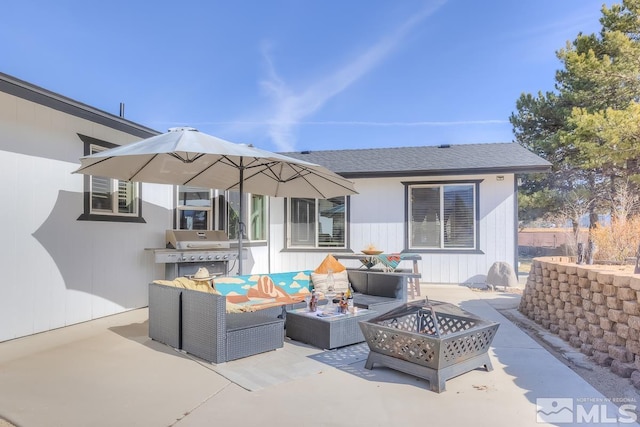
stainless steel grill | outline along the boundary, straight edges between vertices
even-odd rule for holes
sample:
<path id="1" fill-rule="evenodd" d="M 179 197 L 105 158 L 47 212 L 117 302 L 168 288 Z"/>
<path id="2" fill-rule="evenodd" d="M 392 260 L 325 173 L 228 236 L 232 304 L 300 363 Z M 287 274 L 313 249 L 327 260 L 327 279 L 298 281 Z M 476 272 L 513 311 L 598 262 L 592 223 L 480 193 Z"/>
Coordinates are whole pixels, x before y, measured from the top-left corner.
<path id="1" fill-rule="evenodd" d="M 165 280 L 171 280 L 177 277 L 194 275 L 200 267 L 206 267 L 211 274 L 225 275 L 229 273 L 229 261 L 235 261 L 238 257 L 237 251 L 230 248 L 230 244 L 227 234 L 221 231 L 203 230 L 166 230 L 166 248 L 154 250 L 155 262 L 165 264 Z"/>

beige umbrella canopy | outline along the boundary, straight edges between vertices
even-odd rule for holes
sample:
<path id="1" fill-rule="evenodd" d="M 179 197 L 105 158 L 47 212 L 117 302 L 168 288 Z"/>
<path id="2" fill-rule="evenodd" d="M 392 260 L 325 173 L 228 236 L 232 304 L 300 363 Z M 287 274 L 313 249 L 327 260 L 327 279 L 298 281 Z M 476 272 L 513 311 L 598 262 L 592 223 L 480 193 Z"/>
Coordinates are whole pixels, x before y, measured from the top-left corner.
<path id="1" fill-rule="evenodd" d="M 166 133 L 80 158 L 81 166 L 74 173 L 106 177 L 127 181 L 180 185 L 227 190 L 238 190 L 242 196 L 243 192 L 277 197 L 299 197 L 325 199 L 357 193 L 352 182 L 338 175 L 322 166 L 256 148 L 252 146 L 234 143 L 202 133 L 192 128 L 172 128 Z M 242 238 L 239 242 L 239 273 L 242 274 Z M 239 217 L 242 218 L 243 204 L 240 196 Z M 240 223 L 239 230 L 242 237 L 245 225 Z"/>

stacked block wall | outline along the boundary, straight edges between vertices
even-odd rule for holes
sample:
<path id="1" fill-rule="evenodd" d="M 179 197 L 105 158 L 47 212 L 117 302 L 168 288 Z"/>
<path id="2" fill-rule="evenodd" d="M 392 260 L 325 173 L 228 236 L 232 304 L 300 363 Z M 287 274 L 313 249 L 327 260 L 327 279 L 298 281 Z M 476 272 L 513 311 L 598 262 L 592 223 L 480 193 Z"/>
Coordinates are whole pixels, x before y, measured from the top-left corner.
<path id="1" fill-rule="evenodd" d="M 636 387 L 640 389 L 640 275 L 627 273 L 614 266 L 576 265 L 574 259 L 567 257 L 534 258 L 519 308 L 520 312 L 552 332 L 558 335 L 602 366 L 609 366 L 612 371 L 625 378 L 631 378 Z"/>

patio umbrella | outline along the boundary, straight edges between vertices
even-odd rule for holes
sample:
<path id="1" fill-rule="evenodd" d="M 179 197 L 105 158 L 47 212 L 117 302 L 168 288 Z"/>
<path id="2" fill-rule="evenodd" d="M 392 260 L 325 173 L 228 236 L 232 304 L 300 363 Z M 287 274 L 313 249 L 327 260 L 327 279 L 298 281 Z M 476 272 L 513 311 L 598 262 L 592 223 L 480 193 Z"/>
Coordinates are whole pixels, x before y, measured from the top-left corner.
<path id="1" fill-rule="evenodd" d="M 249 145 L 233 143 L 198 131 L 193 128 L 171 128 L 168 132 L 133 143 L 103 151 L 80 159 L 82 165 L 74 173 L 113 178 L 118 180 L 190 186 L 240 191 L 239 218 L 239 273 L 242 273 L 243 199 L 243 192 L 278 197 L 299 197 L 324 199 L 356 193 L 353 183 L 322 166 L 260 149 Z"/>

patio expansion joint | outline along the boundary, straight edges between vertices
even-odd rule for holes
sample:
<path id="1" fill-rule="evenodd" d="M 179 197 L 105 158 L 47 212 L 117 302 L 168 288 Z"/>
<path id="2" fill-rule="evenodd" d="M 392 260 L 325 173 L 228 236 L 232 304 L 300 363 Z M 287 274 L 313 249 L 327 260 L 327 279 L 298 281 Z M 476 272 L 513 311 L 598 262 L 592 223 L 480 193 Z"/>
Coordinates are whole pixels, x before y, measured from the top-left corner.
<path id="1" fill-rule="evenodd" d="M 193 412 L 224 391 L 228 388 L 234 383 L 225 378 L 229 382 L 215 392 L 208 396 L 198 404 L 186 411 L 171 424 L 168 426 L 170 427 L 174 426 L 180 422 L 189 415 Z M 196 359 L 195 361 L 206 368 L 202 363 L 199 363 Z"/>

